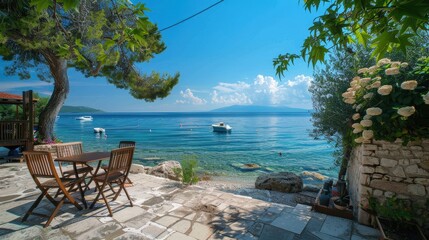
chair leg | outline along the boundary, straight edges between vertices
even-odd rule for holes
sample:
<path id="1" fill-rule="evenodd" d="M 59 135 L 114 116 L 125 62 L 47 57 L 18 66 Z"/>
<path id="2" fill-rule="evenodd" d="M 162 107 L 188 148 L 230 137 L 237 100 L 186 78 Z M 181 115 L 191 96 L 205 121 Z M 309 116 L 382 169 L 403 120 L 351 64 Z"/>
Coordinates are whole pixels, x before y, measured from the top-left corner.
<path id="1" fill-rule="evenodd" d="M 131 207 L 133 207 L 133 204 L 131 199 L 126 189 L 125 188 L 124 186 L 124 191 L 127 197 L 130 202 Z"/>
<path id="2" fill-rule="evenodd" d="M 59 210 L 63 204 L 64 202 L 65 196 L 57 203 L 55 208 L 48 220 L 44 226 L 44 228 L 48 227 L 53 219 L 57 214 Z"/>
<path id="3" fill-rule="evenodd" d="M 96 190 L 98 190 L 98 193 L 90 206 L 90 210 L 91 209 L 93 208 L 95 204 L 98 200 L 100 196 L 101 191 L 101 187 L 99 185 L 96 181 L 94 181 L 96 185 Z"/>
<path id="4" fill-rule="evenodd" d="M 44 190 L 39 196 L 37 199 L 26 213 L 22 220 L 22 222 L 26 221 L 30 215 L 31 215 L 33 210 L 37 207 L 40 202 L 47 193 L 47 190 Z"/>
<path id="5" fill-rule="evenodd" d="M 100 191 L 101 194 L 106 205 L 106 206 L 108 209 L 110 217 L 113 217 L 113 214 L 111 209 L 105 196 L 103 192 L 104 191 Z"/>

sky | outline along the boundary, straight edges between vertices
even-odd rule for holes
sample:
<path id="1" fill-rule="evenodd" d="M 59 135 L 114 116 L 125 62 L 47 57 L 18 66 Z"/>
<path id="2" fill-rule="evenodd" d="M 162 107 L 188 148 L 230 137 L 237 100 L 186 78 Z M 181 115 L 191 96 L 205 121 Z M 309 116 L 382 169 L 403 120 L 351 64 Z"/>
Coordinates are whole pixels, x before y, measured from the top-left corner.
<path id="1" fill-rule="evenodd" d="M 266 105 L 283 106 L 312 109 L 311 94 L 307 91 L 312 81 L 313 68 L 301 60 L 295 62 L 281 79 L 276 75 L 272 60 L 282 53 L 299 53 L 303 40 L 308 36 L 308 30 L 317 13 L 304 11 L 303 1 L 295 0 L 225 0 L 209 10 L 183 23 L 162 32 L 162 39 L 168 48 L 147 63 L 138 64 L 137 68 L 143 73 L 157 72 L 174 74 L 180 73 L 179 83 L 175 86 L 168 97 L 150 102 L 134 99 L 125 89 L 119 89 L 108 83 L 105 78 L 87 78 L 72 69 L 68 70 L 71 90 L 64 105 L 79 106 L 86 106 L 111 112 L 173 112 L 208 111 L 222 107 L 234 105 Z M 180 21 L 196 13 L 217 2 L 219 0 L 151 0 L 142 2 L 151 10 L 147 14 L 150 20 L 155 23 L 162 29 Z M 0 84 L 0 91 L 19 94 L 24 90 L 32 89 L 45 96 L 50 96 L 53 88 L 51 83 L 43 82 L 35 78 L 28 80 L 21 80 L 16 76 L 7 76 L 3 74 Z M 2 62 L 0 67 L 8 63 Z"/>

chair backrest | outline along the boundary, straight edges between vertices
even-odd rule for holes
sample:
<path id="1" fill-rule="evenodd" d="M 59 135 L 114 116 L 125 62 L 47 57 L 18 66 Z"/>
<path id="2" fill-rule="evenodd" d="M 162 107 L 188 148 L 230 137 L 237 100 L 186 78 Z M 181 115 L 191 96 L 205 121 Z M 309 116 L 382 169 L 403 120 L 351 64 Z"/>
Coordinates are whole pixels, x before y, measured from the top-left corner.
<path id="1" fill-rule="evenodd" d="M 130 147 L 135 147 L 136 144 L 135 141 L 120 141 L 119 144 L 119 148 Z"/>
<path id="2" fill-rule="evenodd" d="M 55 168 L 54 162 L 53 160 L 50 152 L 40 151 L 24 151 L 23 154 L 26 161 L 27 166 L 31 175 L 38 185 L 41 183 L 36 179 L 40 177 L 47 178 L 54 178 L 59 179 L 58 175 Z"/>
<path id="3" fill-rule="evenodd" d="M 126 177 L 128 174 L 128 172 L 131 166 L 134 152 L 134 147 L 132 146 L 130 147 L 126 147 L 115 149 L 111 151 L 110 159 L 107 173 L 108 175 L 112 173 L 118 172 L 122 172 Z"/>
<path id="4" fill-rule="evenodd" d="M 76 142 L 74 143 L 68 143 L 57 145 L 56 149 L 57 151 L 57 157 L 66 157 L 75 155 L 79 155 L 83 153 L 82 148 L 82 143 L 80 142 Z"/>

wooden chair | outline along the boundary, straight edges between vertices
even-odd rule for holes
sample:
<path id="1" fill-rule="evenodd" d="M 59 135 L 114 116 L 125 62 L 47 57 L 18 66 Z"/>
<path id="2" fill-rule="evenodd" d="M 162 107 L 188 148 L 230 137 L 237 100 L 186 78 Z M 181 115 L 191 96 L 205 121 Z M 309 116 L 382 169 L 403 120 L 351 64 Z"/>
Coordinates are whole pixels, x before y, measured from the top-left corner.
<path id="1" fill-rule="evenodd" d="M 56 149 L 57 151 L 57 157 L 66 157 L 75 155 L 79 155 L 83 153 L 82 148 L 82 143 L 78 142 L 80 143 L 69 143 L 58 145 Z M 63 170 L 62 163 L 63 162 L 58 162 L 58 165 L 62 176 L 65 177 L 75 177 L 76 173 L 74 169 L 68 170 Z M 89 173 L 92 175 L 92 170 L 94 169 L 90 166 L 81 164 L 77 169 L 77 173 L 80 177 L 80 175 L 85 174 L 85 175 Z M 86 190 L 87 189 L 89 189 L 89 185 L 91 181 L 89 183 L 85 183 Z"/>
<path id="2" fill-rule="evenodd" d="M 136 142 L 134 141 L 120 141 L 119 144 L 119 148 L 130 147 L 134 147 L 136 146 Z M 101 168 L 106 172 L 108 167 L 107 165 L 102 165 Z M 127 183 L 132 184 L 132 182 L 128 177 L 127 179 Z M 112 190 L 113 192 L 113 188 L 111 188 Z"/>
<path id="3" fill-rule="evenodd" d="M 108 209 L 110 216 L 114 216 L 109 205 L 106 197 L 104 193 L 104 188 L 107 186 L 111 186 L 116 183 L 119 187 L 119 189 L 114 196 L 113 201 L 116 200 L 123 189 L 129 201 L 131 206 L 133 206 L 132 201 L 125 187 L 125 182 L 128 176 L 129 172 L 132 162 L 134 151 L 134 147 L 126 147 L 122 148 L 119 148 L 111 151 L 111 154 L 108 167 L 106 172 L 99 175 L 93 177 L 98 193 L 96 197 L 90 207 L 93 208 L 95 204 L 98 200 L 101 195 Z"/>
<path id="4" fill-rule="evenodd" d="M 42 192 L 37 199 L 26 213 L 22 220 L 24 223 L 31 214 L 48 217 L 48 220 L 44 226 L 45 227 L 49 226 L 49 225 L 58 212 L 61 207 L 64 203 L 72 203 L 77 209 L 81 210 L 82 208 L 73 197 L 72 197 L 67 189 L 71 189 L 76 185 L 81 183 L 84 179 L 85 175 L 80 178 L 60 178 L 57 173 L 55 167 L 54 162 L 49 152 L 37 151 L 27 151 L 23 152 L 30 174 L 37 186 Z M 33 211 L 45 196 L 55 207 L 55 208 L 50 216 L 34 212 Z M 49 193 L 49 189 L 58 189 L 63 195 L 60 201 L 55 200 Z M 65 202 L 66 198 L 69 202 Z"/>

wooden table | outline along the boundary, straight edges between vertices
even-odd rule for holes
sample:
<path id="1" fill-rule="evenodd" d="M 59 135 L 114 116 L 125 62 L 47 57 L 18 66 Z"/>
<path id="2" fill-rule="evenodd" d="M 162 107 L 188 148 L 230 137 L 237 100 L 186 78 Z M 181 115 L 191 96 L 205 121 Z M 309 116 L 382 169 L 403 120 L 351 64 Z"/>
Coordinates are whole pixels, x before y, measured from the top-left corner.
<path id="1" fill-rule="evenodd" d="M 77 178 L 79 177 L 77 171 L 77 164 L 83 164 L 87 165 L 92 162 L 98 162 L 96 169 L 93 175 L 94 176 L 97 174 L 99 169 L 101 165 L 102 160 L 110 158 L 110 152 L 89 152 L 78 155 L 69 156 L 65 157 L 61 157 L 54 160 L 63 162 L 72 163 Z M 84 196 L 84 190 L 83 190 L 81 185 L 79 183 L 79 189 L 81 193 L 82 201 L 85 207 L 86 208 L 87 208 L 87 204 L 85 199 Z"/>

